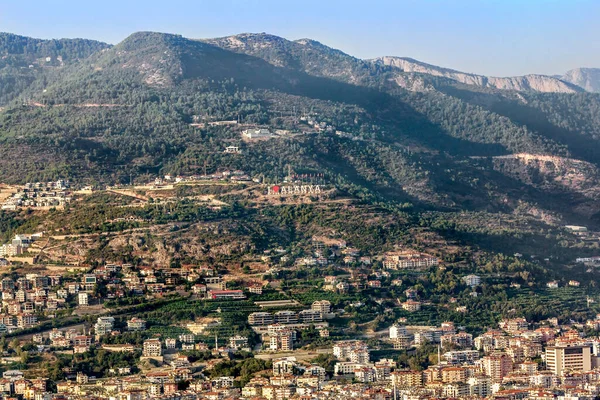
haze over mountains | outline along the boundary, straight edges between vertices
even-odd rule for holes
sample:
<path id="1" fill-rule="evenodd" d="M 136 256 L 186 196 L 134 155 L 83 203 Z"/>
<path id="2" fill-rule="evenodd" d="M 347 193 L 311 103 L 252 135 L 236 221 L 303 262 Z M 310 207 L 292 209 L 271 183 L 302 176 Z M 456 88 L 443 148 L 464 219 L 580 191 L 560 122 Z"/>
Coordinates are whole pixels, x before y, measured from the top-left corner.
<path id="1" fill-rule="evenodd" d="M 242 34 L 223 38 L 192 40 L 176 35 L 139 31 L 115 46 L 81 39 L 44 41 L 7 34 L 0 34 L 0 172 L 6 181 L 67 177 L 93 183 L 127 182 L 132 175 L 144 180 L 161 173 L 199 174 L 202 164 L 211 169 L 240 169 L 268 183 L 282 180 L 289 168 L 298 173 L 322 173 L 341 190 L 369 201 L 381 201 L 427 208 L 509 211 L 519 209 L 574 221 L 591 218 L 600 222 L 600 97 L 596 72 L 585 69 L 558 77 L 535 75 L 506 78 L 494 78 L 459 72 L 405 58 L 387 57 L 364 61 L 309 39 L 292 41 L 266 34 Z M 266 141 L 242 142 L 241 127 L 210 126 L 209 122 L 234 119 L 244 126 L 261 126 L 289 131 L 289 135 Z M 238 158 L 222 153 L 227 144 L 240 145 L 244 154 Z M 317 129 L 307 123 L 310 119 L 325 127 Z"/>
<path id="2" fill-rule="evenodd" d="M 499 89 L 503 89 L 521 91 L 531 91 L 551 93 L 574 93 L 582 90 L 582 87 L 576 84 L 571 84 L 567 81 L 552 77 L 543 75 L 528 75 L 516 77 L 506 77 L 502 78 L 494 77 L 490 77 L 456 71 L 431 65 L 415 60 L 409 58 L 393 57 L 381 57 L 373 60 L 375 62 L 396 67 L 405 72 L 412 72 L 444 77 L 469 85 Z"/>
<path id="3" fill-rule="evenodd" d="M 572 83 L 588 91 L 593 92 L 600 92 L 600 68 L 579 68 L 568 71 L 560 78 L 564 81 Z"/>

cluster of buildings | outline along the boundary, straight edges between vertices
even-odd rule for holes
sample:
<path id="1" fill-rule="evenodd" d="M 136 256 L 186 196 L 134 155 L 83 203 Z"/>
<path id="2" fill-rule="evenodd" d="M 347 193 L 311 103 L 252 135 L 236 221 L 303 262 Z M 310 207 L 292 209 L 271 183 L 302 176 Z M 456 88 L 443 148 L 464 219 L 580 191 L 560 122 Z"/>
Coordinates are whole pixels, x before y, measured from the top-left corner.
<path id="1" fill-rule="evenodd" d="M 21 187 L 10 197 L 3 202 L 1 208 L 5 210 L 15 210 L 19 208 L 57 207 L 63 206 L 71 201 L 71 195 L 69 191 L 70 186 L 68 181 L 63 179 L 53 182 L 43 182 L 27 183 Z"/>
<path id="2" fill-rule="evenodd" d="M 57 273 L 27 273 L 23 275 L 14 272 L 0 280 L 2 306 L 0 314 L 0 333 L 5 332 L 11 333 L 21 329 L 31 328 L 46 320 L 54 317 L 60 309 L 87 308 L 103 301 L 132 297 L 160 298 L 168 294 L 183 290 L 184 283 L 191 284 L 191 293 L 201 299 L 230 300 L 246 299 L 246 293 L 241 290 L 227 290 L 223 279 L 215 274 L 214 268 L 184 265 L 178 268 L 136 267 L 130 264 L 107 264 L 87 272 L 81 271 L 67 276 Z M 20 254 L 42 235 L 17 235 L 9 245 L 19 250 L 16 254 Z M 102 326 L 97 326 L 97 331 L 103 331 Z M 143 330 L 139 327 L 132 330 Z"/>
<path id="3" fill-rule="evenodd" d="M 395 324 L 390 329 L 390 339 L 396 348 L 408 349 L 427 343 L 437 344 L 439 349 L 448 349 L 442 353 L 438 349 L 438 363 L 423 371 L 411 370 L 396 370 L 391 373 L 391 382 L 398 398 L 449 398 L 540 399 L 572 398 L 592 399 L 600 394 L 600 374 L 598 353 L 600 338 L 585 338 L 580 332 L 558 326 L 544 326 L 530 330 L 530 324 L 523 318 L 514 318 L 501 321 L 497 330 L 490 330 L 474 338 L 469 334 L 456 330 L 453 323 L 444 323 L 439 327 L 411 327 Z M 597 321 L 590 319 L 588 326 L 594 325 Z"/>
<path id="4" fill-rule="evenodd" d="M 341 239 L 332 239 L 324 237 L 313 237 L 312 240 L 313 254 L 309 256 L 304 257 L 297 260 L 297 264 L 303 266 L 308 266 L 327 265 L 338 260 L 342 261 L 345 265 L 358 263 L 362 265 L 370 265 L 372 262 L 371 258 L 367 256 L 361 256 L 360 250 L 352 247 L 348 247 L 346 241 Z"/>
<path id="5" fill-rule="evenodd" d="M 322 337 L 328 337 L 329 331 L 327 330 L 328 324 L 324 319 L 331 317 L 331 304 L 327 299 L 313 302 L 311 309 L 302 310 L 298 312 L 287 310 L 281 310 L 273 313 L 265 311 L 251 313 L 248 317 L 248 322 L 254 331 L 262 336 L 262 341 L 269 350 L 276 351 L 291 351 L 297 338 L 297 332 L 314 326 L 319 332 Z"/>
<path id="6" fill-rule="evenodd" d="M 150 186 L 156 189 L 168 187 L 172 185 L 179 184 L 191 183 L 199 181 L 221 181 L 244 182 L 252 181 L 251 177 L 241 170 L 224 170 L 211 174 L 195 175 L 185 176 L 179 175 L 175 176 L 169 175 L 164 175 L 162 178 L 158 177 L 153 181 L 149 182 L 148 186 Z M 225 151 L 229 153 L 239 153 L 240 151 L 238 147 L 234 146 L 230 146 Z"/>
<path id="7" fill-rule="evenodd" d="M 109 264 L 95 269 L 88 275 L 96 275 L 98 284 L 103 286 L 107 291 L 106 299 L 110 300 L 119 298 L 141 296 L 160 297 L 183 290 L 185 284 L 191 284 L 191 290 L 193 294 L 202 299 L 243 299 L 247 296 L 240 290 L 227 290 L 226 285 L 222 278 L 216 274 L 214 268 L 206 266 L 186 265 L 170 268 L 163 268 L 151 266 L 134 266 L 130 264 Z"/>
<path id="8" fill-rule="evenodd" d="M 65 308 L 69 292 L 62 284 L 62 278 L 58 275 L 52 275 L 48 276 L 34 273 L 30 273 L 15 279 L 8 277 L 3 278 L 0 282 L 2 294 L 2 314 L 0 314 L 0 332 L 11 333 L 20 329 L 30 328 L 37 325 L 39 316 L 52 317 L 58 309 Z"/>
<path id="9" fill-rule="evenodd" d="M 10 243 L 6 243 L 0 246 L 0 257 L 12 257 L 19 256 L 26 252 L 35 252 L 40 250 L 38 249 L 31 248 L 31 245 L 37 240 L 43 237 L 43 233 L 36 233 L 31 235 L 23 234 L 16 234 Z"/>
<path id="10" fill-rule="evenodd" d="M 304 116 L 299 119 L 304 122 L 310 126 L 316 131 L 314 132 L 327 132 L 331 133 L 336 131 L 335 127 L 325 122 L 321 121 L 319 121 L 313 117 L 309 116 Z"/>
<path id="11" fill-rule="evenodd" d="M 455 346 L 465 348 L 470 348 L 473 344 L 473 339 L 472 335 L 463 331 L 458 331 L 452 322 L 443 322 L 440 327 L 430 326 L 407 326 L 400 324 L 394 324 L 389 329 L 389 339 L 395 349 L 408 349 L 420 346 L 426 344 L 439 344 L 446 347 L 451 346 Z"/>
<path id="12" fill-rule="evenodd" d="M 23 372 L 19 370 L 7 370 L 2 373 L 2 378 L 0 378 L 0 395 L 4 398 L 13 398 L 36 399 L 36 395 L 42 399 L 52 399 L 53 394 L 49 392 L 49 383 L 48 379 L 42 378 L 26 379 Z"/>
<path id="13" fill-rule="evenodd" d="M 43 320 L 51 319 L 55 316 L 58 310 L 80 306 L 88 306 L 94 296 L 98 279 L 96 275 L 83 273 L 79 275 L 65 279 L 59 274 L 28 273 L 22 276 L 16 275 L 4 277 L 0 282 L 2 301 L 2 307 L 0 317 L 0 332 L 11 333 L 20 329 L 25 329 L 33 327 Z"/>

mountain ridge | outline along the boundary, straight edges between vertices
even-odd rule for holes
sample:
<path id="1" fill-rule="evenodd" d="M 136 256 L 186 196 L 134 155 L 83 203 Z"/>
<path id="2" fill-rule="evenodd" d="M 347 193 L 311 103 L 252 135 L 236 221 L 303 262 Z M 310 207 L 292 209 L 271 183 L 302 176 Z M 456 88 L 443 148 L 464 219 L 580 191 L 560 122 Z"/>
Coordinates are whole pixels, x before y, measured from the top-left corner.
<path id="1" fill-rule="evenodd" d="M 561 168 L 550 174 L 541 163 L 521 164 L 493 161 L 492 157 L 523 153 L 583 160 L 600 167 L 599 96 L 588 92 L 558 93 L 506 90 L 468 85 L 446 77 L 403 71 L 396 67 L 359 59 L 310 39 L 289 40 L 266 34 L 247 34 L 224 38 L 195 40 L 172 34 L 138 31 L 117 45 L 98 52 L 51 75 L 41 75 L 19 98 L 6 102 L 0 116 L 0 171 L 7 180 L 72 178 L 84 182 L 128 182 L 132 176 L 143 181 L 162 173 L 189 175 L 200 174 L 203 162 L 213 172 L 224 169 L 240 170 L 265 182 L 280 182 L 289 169 L 305 174 L 326 174 L 339 190 L 369 201 L 395 202 L 428 208 L 510 211 L 521 203 L 579 218 L 592 217 L 600 208 L 583 190 L 587 184 L 571 186 L 549 183 L 575 175 Z M 264 141 L 245 140 L 240 132 L 248 127 L 263 127 L 286 134 Z M 223 152 L 224 146 L 237 145 L 244 156 L 234 157 Z M 576 179 L 597 179 L 593 168 L 588 168 Z M 213 126 L 207 121 L 239 121 L 236 125 Z M 535 179 L 541 172 L 549 177 L 545 180 Z M 571 209 L 571 204 L 583 204 L 587 206 Z M 408 84 L 400 86 L 396 81 L 401 78 Z M 407 90 L 420 85 L 423 90 Z"/>
<path id="2" fill-rule="evenodd" d="M 529 74 L 521 76 L 511 77 L 493 77 L 463 72 L 426 63 L 411 58 L 388 56 L 384 56 L 371 60 L 372 62 L 395 67 L 405 72 L 413 72 L 443 77 L 455 80 L 461 83 L 470 85 L 504 90 L 531 91 L 546 93 L 550 92 L 565 93 L 573 93 L 585 90 L 578 86 L 547 75 L 535 74 Z"/>
<path id="3" fill-rule="evenodd" d="M 600 93 L 600 68 L 577 68 L 566 72 L 562 77 L 561 75 L 561 79 L 579 86 L 590 92 Z"/>

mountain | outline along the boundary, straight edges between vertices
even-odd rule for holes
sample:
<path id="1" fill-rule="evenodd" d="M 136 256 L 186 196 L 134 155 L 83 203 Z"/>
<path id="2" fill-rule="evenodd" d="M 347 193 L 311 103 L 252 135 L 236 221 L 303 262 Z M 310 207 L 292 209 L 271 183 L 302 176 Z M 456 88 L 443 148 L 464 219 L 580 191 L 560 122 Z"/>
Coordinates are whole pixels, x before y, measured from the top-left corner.
<path id="1" fill-rule="evenodd" d="M 115 46 L 81 42 L 82 51 L 66 54 L 62 65 L 32 68 L 31 82 L 2 99 L 0 115 L 0 171 L 5 181 L 46 180 L 64 177 L 91 184 L 152 180 L 157 174 L 197 174 L 204 170 L 239 169 L 266 182 L 280 182 L 290 170 L 307 175 L 323 175 L 342 193 L 370 202 L 402 204 L 421 209 L 502 211 L 541 210 L 575 222 L 599 220 L 600 207 L 594 187 L 600 165 L 600 96 L 553 78 L 528 79 L 501 89 L 485 80 L 458 79 L 455 72 L 410 71 L 399 61 L 370 61 L 357 58 L 307 38 L 294 41 L 266 34 L 243 34 L 223 38 L 194 40 L 177 35 L 138 31 Z M 241 131 L 250 125 L 292 132 L 276 139 L 261 141 L 242 141 Z M 0 51 L 25 54 L 22 37 L 7 37 Z M 229 143 L 241 147 L 244 155 L 236 158 L 222 152 Z M 19 80 L 21 69 L 11 66 L 6 78 Z M 219 120 L 239 120 L 236 126 L 210 125 Z M 552 170 L 548 160 L 560 160 Z M 34 52 L 35 61 L 47 53 Z M 541 92 L 554 87 L 563 92 Z"/>
<path id="2" fill-rule="evenodd" d="M 424 63 L 410 58 L 392 57 L 381 57 L 374 60 L 361 60 L 310 39 L 302 39 L 291 41 L 275 36 L 266 34 L 246 34 L 206 40 L 207 43 L 214 44 L 222 48 L 259 57 L 276 66 L 300 70 L 310 74 L 343 80 L 353 84 L 360 84 L 366 82 L 376 74 L 385 71 L 393 75 L 396 69 L 406 73 L 399 76 L 395 75 L 393 79 L 400 87 L 421 90 L 437 83 L 431 77 L 445 78 L 468 85 L 505 90 L 540 92 L 544 93 L 574 93 L 583 91 L 581 87 L 551 76 L 539 75 L 529 75 L 517 77 L 497 78 L 461 72 Z M 412 74 L 417 72 L 419 76 Z"/>
<path id="3" fill-rule="evenodd" d="M 443 77 L 457 81 L 464 84 L 488 88 L 492 88 L 505 90 L 526 91 L 531 91 L 545 93 L 573 93 L 583 91 L 577 83 L 570 81 L 566 81 L 552 77 L 543 75 L 529 75 L 514 77 L 491 77 L 461 72 L 424 63 L 410 58 L 394 57 L 385 56 L 373 60 L 374 63 L 396 67 L 405 72 L 411 72 L 436 76 Z"/>
<path id="4" fill-rule="evenodd" d="M 578 68 L 569 71 L 562 76 L 561 80 L 577 85 L 590 92 L 600 92 L 600 68 Z"/>
<path id="5" fill-rule="evenodd" d="M 34 82 L 43 82 L 48 79 L 52 80 L 59 71 L 111 46 L 97 41 L 82 39 L 71 39 L 49 40 L 36 39 L 7 33 L 0 33 L 0 104 L 5 103 L 26 92 Z"/>
<path id="6" fill-rule="evenodd" d="M 110 47 L 108 44 L 93 40 L 83 39 L 54 39 L 48 40 L 38 39 L 7 33 L 0 32 L 0 53 L 2 56 L 2 64 L 5 65 L 11 62 L 19 61 L 25 63 L 27 62 L 40 65 L 56 65 L 61 63 L 71 63 L 89 56 L 94 53 Z M 51 60 L 45 60 L 48 56 Z M 61 58 L 58 60 L 51 59 Z M 27 66 L 23 64 L 20 66 Z"/>
<path id="7" fill-rule="evenodd" d="M 213 39 L 205 39 L 204 41 L 224 49 L 260 58 L 277 67 L 305 72 L 310 75 L 337 79 L 357 85 L 365 79 L 365 73 L 375 69 L 367 62 L 351 56 L 340 51 L 326 46 L 316 41 L 308 39 L 303 39 L 292 41 L 276 36 L 263 33 L 259 34 L 246 33 L 232 36 Z"/>

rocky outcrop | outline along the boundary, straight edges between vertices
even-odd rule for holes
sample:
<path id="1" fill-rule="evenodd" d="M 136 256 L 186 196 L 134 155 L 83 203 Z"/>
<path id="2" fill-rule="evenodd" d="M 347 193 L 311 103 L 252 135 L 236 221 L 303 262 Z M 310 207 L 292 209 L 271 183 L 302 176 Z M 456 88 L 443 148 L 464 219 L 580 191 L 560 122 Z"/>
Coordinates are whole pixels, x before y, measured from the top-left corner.
<path id="1" fill-rule="evenodd" d="M 387 56 L 372 60 L 372 62 L 384 65 L 395 67 L 405 72 L 420 73 L 451 79 L 464 84 L 490 88 L 521 91 L 529 91 L 549 93 L 572 93 L 584 91 L 579 87 L 554 77 L 542 75 L 529 75 L 514 77 L 489 77 L 481 75 L 466 73 L 436 66 L 424 63 L 410 58 L 392 57 Z"/>
<path id="2" fill-rule="evenodd" d="M 561 77 L 562 80 L 576 85 L 590 92 L 600 93 L 600 68 L 578 68 L 569 71 Z"/>
<path id="3" fill-rule="evenodd" d="M 587 198 L 596 200 L 600 199 L 600 170 L 594 165 L 584 161 L 556 156 L 522 153 L 503 156 L 493 157 L 494 169 L 525 183 L 546 190 L 554 190 L 569 191 L 580 194 Z"/>

